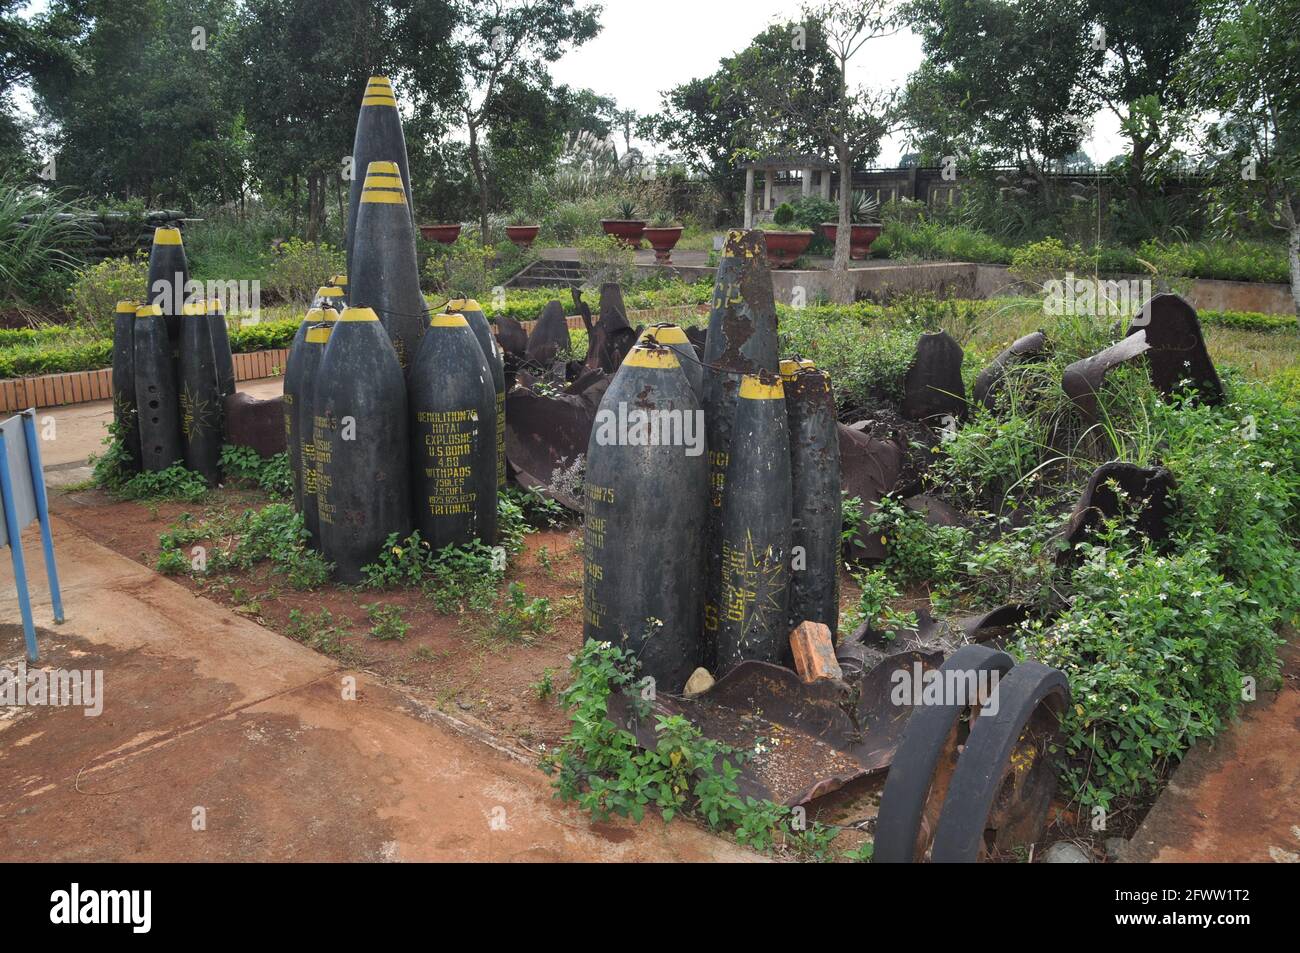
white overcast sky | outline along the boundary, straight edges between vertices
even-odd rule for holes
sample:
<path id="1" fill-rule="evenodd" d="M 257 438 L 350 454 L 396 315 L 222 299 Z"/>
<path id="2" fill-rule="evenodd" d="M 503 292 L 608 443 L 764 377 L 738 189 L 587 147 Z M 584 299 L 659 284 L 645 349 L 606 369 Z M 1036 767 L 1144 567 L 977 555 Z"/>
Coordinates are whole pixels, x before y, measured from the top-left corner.
<path id="1" fill-rule="evenodd" d="M 560 58 L 551 68 L 555 81 L 576 88 L 588 88 L 642 114 L 658 112 L 663 90 L 714 72 L 721 57 L 741 51 L 754 36 L 773 23 L 790 21 L 799 15 L 798 0 L 603 0 L 602 32 L 593 40 Z M 868 42 L 851 63 L 851 81 L 873 87 L 900 86 L 923 59 L 919 38 L 907 31 Z M 1093 135 L 1083 148 L 1095 160 L 1105 160 L 1123 151 L 1124 143 L 1112 113 L 1098 113 Z M 906 149 L 902 141 L 886 140 L 877 163 L 892 166 Z M 31 0 L 23 12 L 29 16 L 47 9 L 47 0 Z"/>
<path id="2" fill-rule="evenodd" d="M 800 5 L 793 0 L 603 0 L 602 31 L 595 39 L 568 53 L 551 67 L 555 81 L 615 98 L 622 109 L 631 108 L 642 114 L 658 112 L 661 91 L 715 71 L 720 58 L 741 51 L 755 35 L 774 23 L 797 19 Z M 922 61 L 921 40 L 907 29 L 897 34 L 868 42 L 851 63 L 850 80 L 871 87 L 901 86 Z M 1094 160 L 1104 160 L 1124 150 L 1116 119 L 1108 112 L 1097 115 L 1094 135 L 1083 147 Z M 901 141 L 886 141 L 878 161 L 880 165 L 892 165 L 906 149 Z"/>

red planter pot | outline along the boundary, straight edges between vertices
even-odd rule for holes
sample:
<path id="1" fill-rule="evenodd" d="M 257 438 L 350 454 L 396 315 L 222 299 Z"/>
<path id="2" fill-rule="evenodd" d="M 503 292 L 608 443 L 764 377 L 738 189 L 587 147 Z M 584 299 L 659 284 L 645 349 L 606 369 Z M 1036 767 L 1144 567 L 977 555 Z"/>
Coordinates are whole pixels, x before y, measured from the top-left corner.
<path id="1" fill-rule="evenodd" d="M 419 230 L 424 240 L 435 241 L 445 244 L 450 244 L 455 242 L 459 236 L 462 226 L 458 224 L 437 224 L 435 225 L 420 225 Z"/>
<path id="2" fill-rule="evenodd" d="M 655 251 L 656 262 L 662 264 L 671 264 L 670 252 L 680 238 L 683 231 L 683 226 L 671 226 L 669 227 L 645 227 L 644 232 L 644 237 Z"/>
<path id="3" fill-rule="evenodd" d="M 777 268 L 788 268 L 808 249 L 814 234 L 810 231 L 774 231 L 764 230 L 769 266 Z"/>
<path id="4" fill-rule="evenodd" d="M 854 260 L 866 259 L 870 254 L 870 246 L 880 235 L 882 231 L 882 225 L 876 224 L 852 224 L 850 238 L 850 258 Z M 822 223 L 823 232 L 828 241 L 835 243 L 838 228 L 836 223 Z"/>
<path id="5" fill-rule="evenodd" d="M 505 228 L 506 235 L 511 242 L 517 246 L 525 249 L 530 247 L 536 239 L 540 230 L 540 225 L 512 225 Z"/>
<path id="6" fill-rule="evenodd" d="M 642 220 L 601 220 L 602 227 L 606 234 L 613 236 L 620 242 L 634 249 L 640 249 L 641 241 L 647 223 Z"/>

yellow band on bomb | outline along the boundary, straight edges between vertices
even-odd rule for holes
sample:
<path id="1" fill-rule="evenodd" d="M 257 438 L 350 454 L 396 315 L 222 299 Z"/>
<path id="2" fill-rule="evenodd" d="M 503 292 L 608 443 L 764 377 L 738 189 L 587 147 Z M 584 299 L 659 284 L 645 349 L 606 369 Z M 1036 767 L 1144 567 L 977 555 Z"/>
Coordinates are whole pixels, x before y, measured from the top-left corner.
<path id="1" fill-rule="evenodd" d="M 157 245 L 181 245 L 183 244 L 179 228 L 169 227 L 156 227 L 154 234 L 153 243 Z"/>
<path id="2" fill-rule="evenodd" d="M 376 313 L 372 308 L 366 307 L 348 307 L 337 320 L 346 322 L 353 321 L 361 322 L 370 321 L 379 321 L 378 317 Z"/>
<path id="3" fill-rule="evenodd" d="M 468 327 L 468 323 L 463 315 L 459 314 L 452 314 L 442 313 L 433 316 L 430 321 L 430 327 Z"/>
<path id="4" fill-rule="evenodd" d="M 469 312 L 474 311 L 481 311 L 482 309 L 476 299 L 453 299 L 447 303 L 446 308 L 449 311 Z"/>
<path id="5" fill-rule="evenodd" d="M 774 399 L 784 399 L 783 385 L 779 379 L 772 383 L 766 383 L 758 375 L 744 375 L 739 391 L 739 397 L 743 399 L 761 400 Z"/>
<path id="6" fill-rule="evenodd" d="M 115 309 L 115 313 L 124 313 L 137 314 L 139 306 L 135 302 L 122 300 L 117 302 Z"/>
<path id="7" fill-rule="evenodd" d="M 674 352 L 666 349 L 658 349 L 638 346 L 633 348 L 623 363 L 634 367 L 657 368 L 662 369 L 680 367 L 679 362 Z"/>
<path id="8" fill-rule="evenodd" d="M 308 329 L 305 339 L 307 343 L 316 344 L 324 344 L 328 342 L 332 328 L 327 326 L 316 326 Z"/>
<path id="9" fill-rule="evenodd" d="M 406 204 L 405 191 L 363 190 L 360 201 L 364 203 L 393 204 Z"/>
<path id="10" fill-rule="evenodd" d="M 162 308 L 158 305 L 142 305 L 136 309 L 136 315 L 138 318 L 147 317 L 158 317 L 163 315 Z"/>

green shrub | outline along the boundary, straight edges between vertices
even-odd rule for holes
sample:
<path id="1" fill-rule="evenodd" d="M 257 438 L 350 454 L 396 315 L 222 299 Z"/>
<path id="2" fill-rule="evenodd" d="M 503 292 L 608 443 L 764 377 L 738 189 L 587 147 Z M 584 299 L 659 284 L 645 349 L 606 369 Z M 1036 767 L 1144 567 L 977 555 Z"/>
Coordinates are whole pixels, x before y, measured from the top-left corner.
<path id="1" fill-rule="evenodd" d="M 97 335 L 111 338 L 113 330 L 115 307 L 119 300 L 143 302 L 147 299 L 148 260 L 138 254 L 131 258 L 109 258 L 77 271 L 67 291 L 67 309 L 78 326 Z"/>
<path id="2" fill-rule="evenodd" d="M 221 517 L 208 521 L 195 521 L 187 514 L 160 536 L 160 564 L 181 566 L 175 556 L 169 555 L 201 540 L 210 540 L 204 571 L 234 570 L 247 571 L 263 561 L 270 561 L 274 571 L 284 574 L 295 589 L 314 589 L 328 581 L 331 566 L 321 554 L 307 545 L 309 537 L 301 515 L 289 503 L 272 503 L 259 510 L 248 509 L 233 519 Z M 184 569 L 188 569 L 189 563 L 186 557 Z"/>
<path id="3" fill-rule="evenodd" d="M 299 304 L 309 303 L 319 288 L 329 282 L 332 277 L 344 271 L 346 266 L 343 252 L 327 244 L 307 242 L 295 237 L 288 240 L 280 245 L 266 273 L 265 283 L 268 291 L 281 299 Z"/>
<path id="4" fill-rule="evenodd" d="M 223 446 L 220 461 L 221 470 L 227 482 L 239 483 L 256 486 L 274 497 L 286 498 L 292 493 L 292 476 L 286 451 L 264 459 L 253 447 L 227 445 Z"/>
<path id="5" fill-rule="evenodd" d="M 121 486 L 120 494 L 127 499 L 154 502 L 171 500 L 193 502 L 204 498 L 209 493 L 209 487 L 201 475 L 185 468 L 181 463 L 160 471 L 144 471 L 133 476 Z"/>
<path id="6" fill-rule="evenodd" d="M 773 211 L 773 222 L 777 225 L 785 227 L 789 227 L 795 223 L 795 210 L 789 202 L 783 202 Z"/>
<path id="7" fill-rule="evenodd" d="M 55 196 L 8 177 L 0 177 L 0 304 L 28 307 L 58 300 L 66 287 L 68 274 L 79 264 L 78 250 L 89 237 L 85 224 L 79 217 L 81 210 Z"/>
<path id="8" fill-rule="evenodd" d="M 1247 591 L 1226 581 L 1213 567 L 1208 553 L 1189 551 L 1167 558 L 1143 549 L 1085 546 L 1085 561 L 1074 574 L 1071 606 L 1049 626 L 1027 623 L 1015 650 L 1062 670 L 1069 680 L 1074 701 L 1062 720 L 1068 762 L 1062 775 L 1072 796 L 1084 804 L 1108 809 L 1114 799 L 1147 795 L 1193 741 L 1213 736 L 1242 702 L 1244 675 L 1267 679 L 1275 674 L 1275 663 L 1264 662 L 1275 651 L 1274 612 L 1262 609 Z"/>

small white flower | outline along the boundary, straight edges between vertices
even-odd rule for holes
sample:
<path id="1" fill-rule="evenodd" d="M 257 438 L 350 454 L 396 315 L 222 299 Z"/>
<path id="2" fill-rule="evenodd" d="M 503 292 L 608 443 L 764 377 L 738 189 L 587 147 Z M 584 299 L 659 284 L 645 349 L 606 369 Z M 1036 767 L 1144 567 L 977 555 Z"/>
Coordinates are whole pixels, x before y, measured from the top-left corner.
<path id="1" fill-rule="evenodd" d="M 1270 469 L 1275 465 L 1270 461 L 1264 461 L 1259 464 L 1262 469 Z"/>
<path id="2" fill-rule="evenodd" d="M 1202 591 L 1198 590 L 1194 590 L 1190 595 L 1194 598 L 1198 598 L 1202 596 Z"/>
<path id="3" fill-rule="evenodd" d="M 1161 601 L 1166 601 L 1168 596 L 1164 593 L 1160 593 L 1157 598 Z"/>

